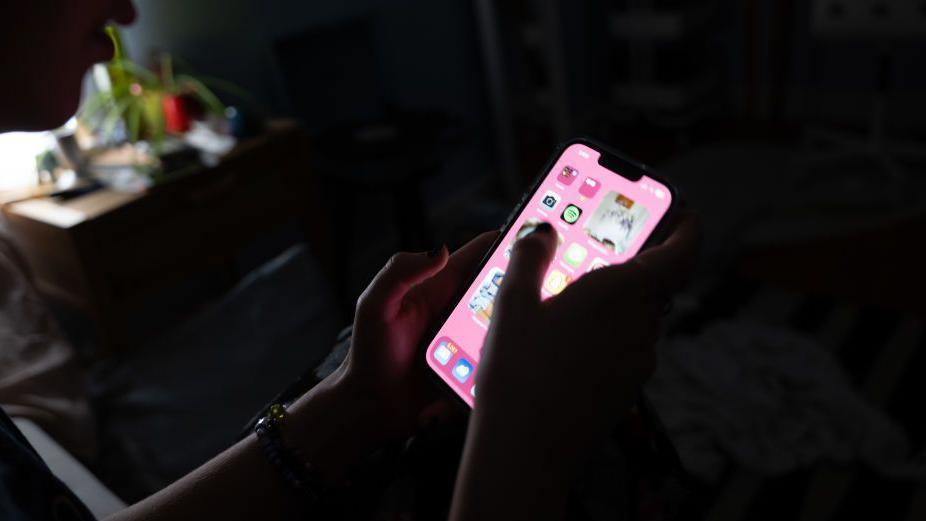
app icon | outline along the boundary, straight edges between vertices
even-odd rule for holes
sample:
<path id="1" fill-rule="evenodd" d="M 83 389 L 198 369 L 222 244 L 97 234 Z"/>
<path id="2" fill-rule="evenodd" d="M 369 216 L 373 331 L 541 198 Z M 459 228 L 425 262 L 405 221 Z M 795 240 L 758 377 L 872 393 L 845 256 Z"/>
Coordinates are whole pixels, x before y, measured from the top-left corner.
<path id="1" fill-rule="evenodd" d="M 550 272 L 544 283 L 544 288 L 553 295 L 559 294 L 572 280 L 569 276 L 555 269 Z"/>
<path id="2" fill-rule="evenodd" d="M 494 300 L 503 282 L 505 273 L 498 267 L 490 269 L 475 293 L 471 298 L 468 304 L 470 310 L 481 324 L 488 326 L 494 307 Z"/>
<path id="3" fill-rule="evenodd" d="M 584 181 L 582 185 L 579 189 L 579 193 L 587 198 L 591 198 L 595 196 L 600 187 L 600 183 L 596 180 L 587 176 Z"/>
<path id="4" fill-rule="evenodd" d="M 588 217 L 583 226 L 590 239 L 595 241 L 605 248 L 615 253 L 620 254 L 631 248 L 639 236 L 650 215 L 647 208 L 624 195 L 610 190 L 605 196 L 598 206 Z"/>
<path id="5" fill-rule="evenodd" d="M 442 365 L 446 365 L 457 351 L 456 345 L 448 339 L 445 338 L 440 340 L 438 345 L 435 349 L 433 353 L 434 358 Z"/>
<path id="6" fill-rule="evenodd" d="M 588 253 L 586 248 L 577 243 L 572 243 L 566 251 L 563 260 L 568 264 L 575 268 L 577 268 L 585 259 Z"/>
<path id="7" fill-rule="evenodd" d="M 550 210 L 554 210 L 558 204 L 561 198 L 561 196 L 555 192 L 551 191 L 547 191 L 541 200 L 540 205 L 542 209 Z"/>
<path id="8" fill-rule="evenodd" d="M 591 263 L 588 269 L 589 272 L 605 267 L 609 265 L 609 263 L 600 257 L 596 257 Z"/>
<path id="9" fill-rule="evenodd" d="M 462 357 L 460 360 L 458 360 L 452 371 L 454 377 L 461 383 L 466 382 L 470 376 L 472 372 L 473 367 L 471 363 Z"/>
<path id="10" fill-rule="evenodd" d="M 561 218 L 562 220 L 571 225 L 578 221 L 582 213 L 582 209 L 577 206 L 573 204 L 569 204 L 562 213 Z"/>
<path id="11" fill-rule="evenodd" d="M 557 180 L 561 183 L 565 185 L 571 185 L 573 181 L 574 181 L 578 174 L 577 170 L 569 166 L 565 166 L 562 171 L 558 174 Z"/>

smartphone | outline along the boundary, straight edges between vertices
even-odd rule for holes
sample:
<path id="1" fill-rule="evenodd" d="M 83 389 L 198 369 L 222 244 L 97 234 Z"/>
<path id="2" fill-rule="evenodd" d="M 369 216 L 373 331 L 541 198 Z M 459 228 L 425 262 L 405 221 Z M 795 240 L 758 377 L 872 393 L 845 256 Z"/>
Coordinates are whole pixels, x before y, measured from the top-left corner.
<path id="1" fill-rule="evenodd" d="M 546 221 L 553 225 L 558 234 L 557 251 L 543 280 L 541 292 L 543 299 L 555 296 L 587 272 L 629 260 L 649 242 L 659 240 L 675 204 L 676 192 L 666 183 L 655 178 L 646 167 L 588 139 L 578 139 L 561 145 L 509 218 L 500 236 L 481 263 L 475 277 L 458 297 L 435 334 L 430 335 L 425 353 L 428 369 L 462 401 L 472 407 L 477 391 L 475 383 L 483 343 L 491 321 L 495 299 L 503 283 L 512 247 L 515 241 L 529 233 L 541 222 Z"/>

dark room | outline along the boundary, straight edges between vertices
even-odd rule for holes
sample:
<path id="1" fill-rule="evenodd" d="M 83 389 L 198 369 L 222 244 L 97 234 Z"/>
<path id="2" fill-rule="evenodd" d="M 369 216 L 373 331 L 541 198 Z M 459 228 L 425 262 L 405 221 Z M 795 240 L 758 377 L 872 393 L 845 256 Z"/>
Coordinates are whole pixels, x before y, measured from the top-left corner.
<path id="1" fill-rule="evenodd" d="M 926 103 L 926 0 L 237 0 L 3 0 L 0 21 L 0 520 L 414 520 L 749 521 L 926 520 L 926 355 Z"/>

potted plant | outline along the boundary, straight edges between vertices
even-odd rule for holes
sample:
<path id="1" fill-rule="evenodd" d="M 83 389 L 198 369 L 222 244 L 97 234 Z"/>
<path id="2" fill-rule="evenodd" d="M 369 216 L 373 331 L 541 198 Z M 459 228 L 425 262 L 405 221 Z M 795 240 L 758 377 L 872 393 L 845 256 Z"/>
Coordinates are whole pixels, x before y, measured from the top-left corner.
<path id="1" fill-rule="evenodd" d="M 188 74 L 174 75 L 173 57 L 167 53 L 162 53 L 160 57 L 160 76 L 164 89 L 162 97 L 162 107 L 165 119 L 165 127 L 168 132 L 180 134 L 189 130 L 191 117 L 194 111 L 193 105 L 197 105 L 202 108 L 199 112 L 203 111 L 218 116 L 224 115 L 225 107 L 215 94 L 200 80 Z"/>
<path id="2" fill-rule="evenodd" d="M 206 112 L 223 115 L 225 107 L 214 93 L 200 80 L 188 74 L 179 75 L 175 74 L 172 57 L 165 52 L 160 56 L 158 73 L 153 72 L 125 58 L 120 36 L 117 30 L 111 27 L 106 30 L 114 42 L 114 59 L 106 65 L 109 86 L 98 84 L 99 90 L 87 98 L 78 115 L 82 123 L 92 130 L 104 141 L 109 141 L 120 122 L 124 124 L 125 138 L 132 143 L 142 140 L 150 142 L 154 150 L 158 151 L 167 133 L 179 134 L 189 130 L 191 102 L 200 105 Z"/>

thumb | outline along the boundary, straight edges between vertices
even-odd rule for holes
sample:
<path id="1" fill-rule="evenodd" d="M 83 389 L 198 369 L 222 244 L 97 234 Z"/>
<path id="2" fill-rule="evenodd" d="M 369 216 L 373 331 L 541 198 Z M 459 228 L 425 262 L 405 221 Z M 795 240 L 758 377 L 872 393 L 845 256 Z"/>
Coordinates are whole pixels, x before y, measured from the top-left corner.
<path id="1" fill-rule="evenodd" d="M 663 243 L 643 251 L 629 263 L 644 271 L 651 285 L 651 289 L 666 298 L 670 297 L 682 287 L 689 278 L 693 270 L 698 257 L 701 231 L 700 221 L 697 215 L 689 212 L 681 213 L 671 234 Z"/>
<path id="2" fill-rule="evenodd" d="M 401 308 L 402 300 L 411 288 L 435 275 L 446 265 L 449 256 L 446 247 L 443 246 L 437 250 L 426 253 L 410 253 L 404 252 L 393 255 L 358 299 L 357 310 L 358 315 L 363 314 L 375 313 L 379 318 L 395 316 Z"/>
<path id="3" fill-rule="evenodd" d="M 518 306 L 538 303 L 540 299 L 540 288 L 543 277 L 555 253 L 557 241 L 557 234 L 552 225 L 546 222 L 542 222 L 529 234 L 516 242 L 512 250 L 511 259 L 497 298 L 500 306 L 505 307 L 512 305 Z"/>

